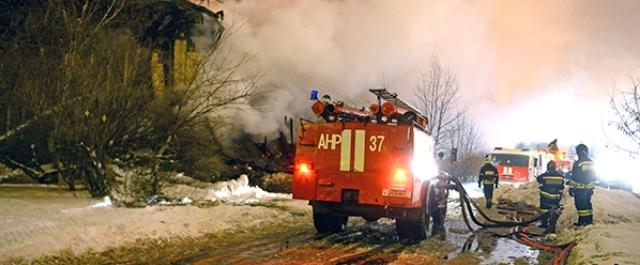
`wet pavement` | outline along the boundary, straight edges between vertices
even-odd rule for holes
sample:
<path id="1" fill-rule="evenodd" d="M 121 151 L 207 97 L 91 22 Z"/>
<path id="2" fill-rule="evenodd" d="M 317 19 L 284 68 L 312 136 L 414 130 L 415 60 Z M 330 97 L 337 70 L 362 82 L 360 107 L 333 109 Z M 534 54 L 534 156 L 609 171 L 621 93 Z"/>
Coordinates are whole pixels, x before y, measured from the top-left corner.
<path id="1" fill-rule="evenodd" d="M 476 256 L 481 260 L 481 264 L 513 264 L 523 262 L 526 264 L 543 264 L 552 256 L 540 255 L 539 251 L 510 238 L 496 237 L 495 234 L 499 234 L 503 235 L 512 232 L 507 228 L 488 228 L 482 229 L 474 224 L 470 224 L 476 230 L 475 235 L 470 232 L 462 220 L 461 212 L 458 198 L 451 199 L 458 196 L 457 192 L 452 192 L 450 197 L 448 206 L 447 221 L 444 226 L 447 228 L 446 242 L 455 246 L 456 250 L 448 255 L 452 257 L 464 252 L 469 252 Z"/>

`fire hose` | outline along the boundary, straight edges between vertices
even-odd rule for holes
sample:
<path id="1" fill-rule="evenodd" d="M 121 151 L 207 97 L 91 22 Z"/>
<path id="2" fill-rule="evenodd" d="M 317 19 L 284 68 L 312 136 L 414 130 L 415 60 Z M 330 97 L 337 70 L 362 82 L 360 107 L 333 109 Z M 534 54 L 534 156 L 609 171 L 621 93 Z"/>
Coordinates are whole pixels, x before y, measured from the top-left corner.
<path id="1" fill-rule="evenodd" d="M 514 220 L 516 221 L 502 221 L 491 219 L 487 214 L 483 212 L 477 204 L 471 199 L 459 180 L 453 176 L 448 179 L 455 184 L 452 188 L 460 193 L 460 205 L 462 212 L 463 219 L 467 227 L 472 233 L 471 239 L 475 237 L 475 231 L 470 224 L 468 218 L 470 217 L 475 224 L 483 228 L 512 227 L 512 233 L 504 234 L 492 233 L 498 237 L 513 237 L 518 241 L 533 248 L 554 252 L 554 256 L 550 264 L 557 265 L 565 264 L 572 248 L 577 245 L 576 239 L 566 244 L 551 244 L 543 243 L 532 238 L 534 236 L 542 236 L 540 235 L 527 232 L 531 224 L 547 217 L 549 212 L 538 215 L 532 219 L 524 221 Z M 473 211 L 472 204 L 478 212 L 488 223 L 480 222 L 475 216 Z M 466 242 L 463 248 L 470 248 L 470 242 Z M 467 217 L 467 210 L 469 214 Z"/>
<path id="2" fill-rule="evenodd" d="M 521 229 L 524 233 L 520 233 L 519 228 L 515 228 L 518 233 L 517 237 L 518 241 L 535 248 L 554 252 L 554 256 L 550 264 L 556 265 L 560 265 L 565 264 L 571 250 L 577 245 L 577 241 L 575 239 L 568 243 L 556 245 L 557 244 L 548 244 L 540 242 L 530 237 L 525 234 L 527 231 L 529 227 L 525 227 Z"/>
<path id="3" fill-rule="evenodd" d="M 458 191 L 461 195 L 461 207 L 463 203 L 467 206 L 462 208 L 464 213 L 465 208 L 469 213 L 469 215 L 475 224 L 484 228 L 511 227 L 519 226 L 523 226 L 540 221 L 544 216 L 545 218 L 549 213 L 544 213 L 538 215 L 532 219 L 524 221 L 505 221 L 495 220 L 491 218 L 485 213 L 479 207 L 475 202 L 471 200 L 467 193 L 462 184 L 457 178 L 453 177 L 449 177 L 449 180 L 453 182 L 455 185 L 454 189 Z M 479 221 L 474 214 L 472 209 L 472 205 L 478 212 L 488 223 L 484 223 Z M 463 218 L 467 215 L 463 213 Z"/>

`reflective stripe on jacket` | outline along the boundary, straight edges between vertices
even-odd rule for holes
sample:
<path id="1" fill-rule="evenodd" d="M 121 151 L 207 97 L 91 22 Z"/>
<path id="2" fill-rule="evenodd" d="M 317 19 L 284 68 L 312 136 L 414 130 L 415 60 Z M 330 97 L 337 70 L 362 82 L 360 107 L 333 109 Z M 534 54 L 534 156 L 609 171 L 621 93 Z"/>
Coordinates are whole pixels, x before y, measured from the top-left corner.
<path id="1" fill-rule="evenodd" d="M 539 184 L 540 190 L 540 195 L 550 199 L 560 199 L 562 191 L 564 188 L 564 177 L 558 171 L 552 170 L 544 173 L 535 178 Z"/>
<path id="2" fill-rule="evenodd" d="M 489 163 L 486 163 L 480 170 L 479 175 L 478 184 L 482 184 L 481 183 L 485 186 L 489 186 L 498 185 L 499 175 L 496 167 Z"/>
<path id="3" fill-rule="evenodd" d="M 557 200 L 561 198 L 561 195 L 559 194 L 554 194 L 542 191 L 540 191 L 540 195 L 547 198 L 555 200 Z"/>
<path id="4" fill-rule="evenodd" d="M 595 187 L 594 183 L 580 183 L 573 180 L 569 180 L 568 183 L 569 186 L 575 189 L 594 189 Z"/>
<path id="5" fill-rule="evenodd" d="M 587 157 L 582 157 L 577 161 L 573 164 L 572 173 L 568 183 L 569 186 L 575 189 L 594 189 L 594 182 L 596 178 L 594 167 L 594 163 Z"/>
<path id="6" fill-rule="evenodd" d="M 579 216 L 591 216 L 592 214 L 592 209 L 587 209 L 585 210 L 578 210 L 577 212 Z"/>

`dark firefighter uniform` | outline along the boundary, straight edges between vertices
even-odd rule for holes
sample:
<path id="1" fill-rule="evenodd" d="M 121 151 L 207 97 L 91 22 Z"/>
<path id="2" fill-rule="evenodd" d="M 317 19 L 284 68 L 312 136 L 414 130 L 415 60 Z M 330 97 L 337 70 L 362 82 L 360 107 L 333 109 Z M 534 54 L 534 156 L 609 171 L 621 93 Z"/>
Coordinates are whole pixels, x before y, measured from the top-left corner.
<path id="1" fill-rule="evenodd" d="M 497 168 L 491 164 L 490 158 L 486 158 L 487 162 L 481 168 L 479 173 L 478 188 L 481 184 L 485 187 L 483 188 L 486 201 L 486 208 L 492 208 L 492 202 L 494 186 L 497 188 L 498 186 L 498 181 L 499 177 Z"/>
<path id="2" fill-rule="evenodd" d="M 547 163 L 547 171 L 536 178 L 540 188 L 540 208 L 546 211 L 556 211 L 553 213 L 550 212 L 542 221 L 541 227 L 548 228 L 549 232 L 555 233 L 555 225 L 557 220 L 557 210 L 560 204 L 562 192 L 564 188 L 564 176 L 556 170 L 556 164 L 553 160 Z M 551 214 L 555 214 L 552 217 Z"/>
<path id="3" fill-rule="evenodd" d="M 568 184 L 570 188 L 570 194 L 572 194 L 575 200 L 575 204 L 578 215 L 578 222 L 574 225 L 579 226 L 589 225 L 593 223 L 592 206 L 591 199 L 594 188 L 594 182 L 596 178 L 593 161 L 588 156 L 588 150 L 586 146 L 580 143 L 576 148 L 578 155 L 578 160 L 574 162 L 571 174 L 568 181 Z"/>

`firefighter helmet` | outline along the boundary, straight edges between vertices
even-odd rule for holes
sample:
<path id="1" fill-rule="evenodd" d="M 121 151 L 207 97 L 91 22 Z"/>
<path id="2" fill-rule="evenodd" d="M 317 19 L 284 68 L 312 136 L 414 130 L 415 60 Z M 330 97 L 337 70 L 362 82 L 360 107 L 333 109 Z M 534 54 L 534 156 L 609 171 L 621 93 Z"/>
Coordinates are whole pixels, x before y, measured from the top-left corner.
<path id="1" fill-rule="evenodd" d="M 321 98 L 321 101 L 326 104 L 331 103 L 332 101 L 330 96 L 325 94 L 325 96 L 324 94 Z"/>
<path id="2" fill-rule="evenodd" d="M 583 144 L 578 144 L 580 145 L 576 146 L 576 151 L 578 155 L 579 156 L 581 157 L 589 155 L 588 154 L 588 150 L 587 146 Z"/>
<path id="3" fill-rule="evenodd" d="M 486 155 L 485 158 L 485 162 L 488 163 L 492 163 L 493 161 L 492 157 L 490 155 Z"/>
<path id="4" fill-rule="evenodd" d="M 556 168 L 556 164 L 555 161 L 552 160 L 547 163 L 547 171 L 555 171 L 557 167 Z"/>

